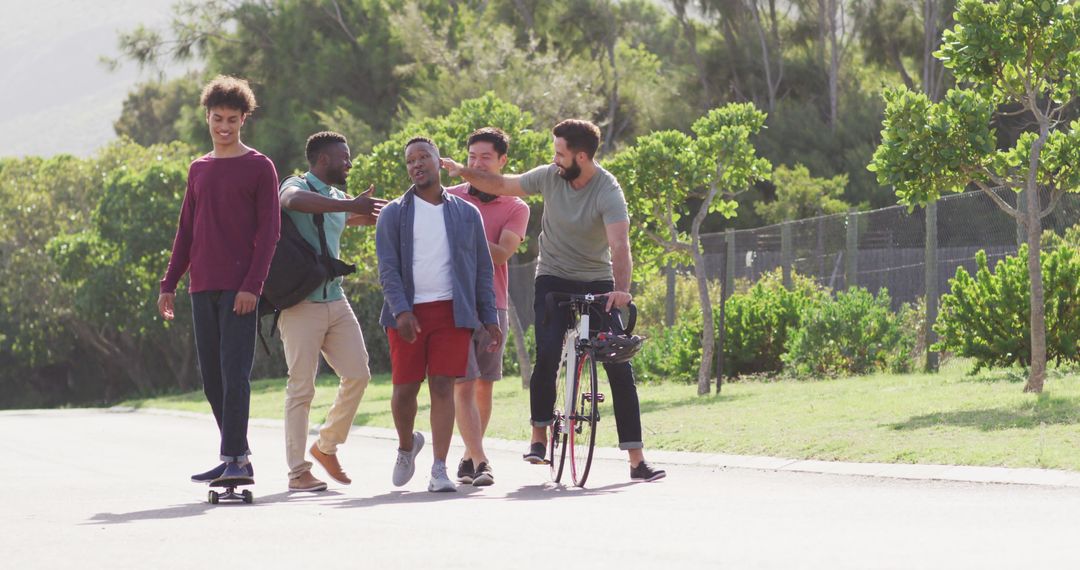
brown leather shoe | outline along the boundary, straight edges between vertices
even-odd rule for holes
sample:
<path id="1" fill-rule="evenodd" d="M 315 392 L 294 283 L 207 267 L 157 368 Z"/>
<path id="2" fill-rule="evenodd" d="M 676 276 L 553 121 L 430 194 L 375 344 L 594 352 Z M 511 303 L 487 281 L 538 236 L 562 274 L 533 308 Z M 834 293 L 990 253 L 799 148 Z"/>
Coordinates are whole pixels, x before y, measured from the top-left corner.
<path id="1" fill-rule="evenodd" d="M 324 491 L 328 488 L 326 483 L 317 479 L 308 470 L 298 477 L 290 480 L 288 485 L 289 491 L 304 492 L 313 492 Z"/>
<path id="2" fill-rule="evenodd" d="M 352 481 L 343 470 L 336 456 L 337 455 L 329 455 L 322 452 L 317 448 L 317 443 L 313 443 L 309 451 L 312 456 L 326 471 L 329 476 L 336 481 L 344 485 L 349 485 Z"/>

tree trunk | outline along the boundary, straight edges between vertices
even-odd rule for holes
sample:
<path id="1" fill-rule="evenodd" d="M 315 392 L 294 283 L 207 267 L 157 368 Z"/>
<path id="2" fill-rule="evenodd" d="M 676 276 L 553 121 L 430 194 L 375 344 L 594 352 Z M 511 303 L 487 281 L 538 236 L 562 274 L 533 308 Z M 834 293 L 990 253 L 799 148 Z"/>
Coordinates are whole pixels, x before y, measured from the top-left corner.
<path id="1" fill-rule="evenodd" d="M 1028 247 L 1028 268 L 1030 280 L 1030 323 L 1031 335 L 1030 342 L 1031 360 L 1029 376 L 1023 392 L 1042 393 L 1046 374 L 1047 358 L 1044 293 L 1041 272 L 1040 254 L 1041 224 L 1041 208 L 1036 175 L 1039 166 L 1041 151 L 1049 134 L 1049 123 L 1043 119 L 1041 127 L 1040 137 L 1033 142 L 1025 192 L 1027 202 L 1026 223 Z"/>
<path id="2" fill-rule="evenodd" d="M 528 353 L 525 337 L 525 332 L 518 317 L 517 311 L 512 299 L 508 297 L 508 309 L 509 323 L 514 336 L 516 352 L 522 379 L 522 387 L 528 390 L 530 383 L 532 370 L 531 367 L 531 360 Z"/>
<path id="3" fill-rule="evenodd" d="M 829 125 L 831 130 L 836 131 L 838 121 L 838 80 L 840 61 L 839 42 L 837 28 L 837 20 L 838 0 L 827 0 L 828 6 L 828 28 L 830 47 L 830 61 L 828 77 L 829 91 Z"/>
<path id="4" fill-rule="evenodd" d="M 1031 186 L 1026 191 L 1028 204 L 1027 220 L 1028 254 L 1028 269 L 1031 287 L 1030 296 L 1030 325 L 1031 333 L 1030 342 L 1031 360 L 1029 376 L 1023 392 L 1042 393 L 1046 373 L 1047 359 L 1044 294 L 1041 272 L 1040 255 L 1041 222 L 1039 218 L 1040 207 L 1038 193 Z"/>
<path id="5" fill-rule="evenodd" d="M 695 235 L 692 255 L 694 262 L 694 267 L 703 317 L 702 357 L 699 368 L 698 387 L 698 395 L 705 395 L 710 393 L 711 379 L 711 366 L 714 354 L 715 342 L 715 334 L 711 301 L 709 294 L 707 276 L 704 257 Z"/>

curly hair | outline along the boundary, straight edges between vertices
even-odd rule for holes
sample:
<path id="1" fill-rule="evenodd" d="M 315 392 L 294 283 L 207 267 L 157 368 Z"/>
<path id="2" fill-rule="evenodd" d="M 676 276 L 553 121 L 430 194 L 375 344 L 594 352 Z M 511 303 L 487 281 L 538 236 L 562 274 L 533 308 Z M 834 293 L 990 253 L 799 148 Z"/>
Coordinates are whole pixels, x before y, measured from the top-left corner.
<path id="1" fill-rule="evenodd" d="M 257 103 L 253 92 L 249 84 L 246 80 L 230 76 L 219 75 L 205 86 L 202 92 L 200 102 L 202 106 L 208 110 L 215 107 L 223 107 L 238 110 L 246 116 L 256 109 Z"/>
<path id="2" fill-rule="evenodd" d="M 500 129 L 493 127 L 484 127 L 474 131 L 468 138 L 466 148 L 470 147 L 477 142 L 490 142 L 497 154 L 501 156 L 507 154 L 510 139 L 506 133 Z"/>
<path id="3" fill-rule="evenodd" d="M 306 157 L 310 164 L 315 164 L 319 155 L 325 148 L 334 144 L 348 144 L 345 135 L 331 131 L 323 131 L 311 135 L 307 140 L 305 150 Z"/>

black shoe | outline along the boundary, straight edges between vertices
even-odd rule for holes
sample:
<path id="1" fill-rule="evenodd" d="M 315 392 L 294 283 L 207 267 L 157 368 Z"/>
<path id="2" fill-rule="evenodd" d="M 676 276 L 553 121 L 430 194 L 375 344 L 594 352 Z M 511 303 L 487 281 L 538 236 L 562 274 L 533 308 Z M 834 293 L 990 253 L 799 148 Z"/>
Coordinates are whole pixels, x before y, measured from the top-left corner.
<path id="1" fill-rule="evenodd" d="M 530 451 L 523 455 L 523 459 L 528 462 L 535 465 L 538 464 L 546 464 L 546 447 L 544 443 L 539 442 L 535 442 L 530 445 Z"/>
<path id="2" fill-rule="evenodd" d="M 457 478 L 458 482 L 466 484 L 474 483 L 474 465 L 472 459 L 462 459 L 459 463 L 457 471 Z"/>
<path id="3" fill-rule="evenodd" d="M 197 483 L 202 483 L 207 484 L 216 479 L 220 478 L 224 472 L 226 467 L 226 463 L 222 463 L 208 471 L 191 476 L 191 481 Z M 246 467 L 248 477 L 253 477 L 253 468 L 251 463 L 249 462 Z"/>
<path id="4" fill-rule="evenodd" d="M 477 467 L 472 481 L 472 485 L 477 487 L 493 485 L 494 481 L 493 473 L 490 465 L 486 462 L 481 462 Z"/>
<path id="5" fill-rule="evenodd" d="M 658 480 L 664 478 L 666 475 L 666 471 L 659 469 L 655 469 L 643 460 L 635 467 L 631 467 L 630 472 L 631 480 L 636 481 L 642 481 L 649 482 Z"/>
<path id="6" fill-rule="evenodd" d="M 253 484 L 253 469 L 249 463 L 242 465 L 237 462 L 226 462 L 224 471 L 221 476 L 210 482 L 211 486 L 232 485 L 240 485 Z"/>

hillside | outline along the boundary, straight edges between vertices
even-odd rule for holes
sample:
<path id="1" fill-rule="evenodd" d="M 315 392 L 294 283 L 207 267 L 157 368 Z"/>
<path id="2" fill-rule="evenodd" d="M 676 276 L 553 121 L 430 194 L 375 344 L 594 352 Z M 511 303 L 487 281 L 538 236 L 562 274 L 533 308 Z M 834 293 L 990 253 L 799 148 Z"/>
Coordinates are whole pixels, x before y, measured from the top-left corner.
<path id="1" fill-rule="evenodd" d="M 168 21 L 170 0 L 99 0 L 93 3 L 71 0 L 0 0 L 0 21 L 19 25 L 5 25 L 4 34 L 0 34 L 0 75 L 5 81 L 5 88 L 0 90 L 0 156 L 49 155 L 67 152 L 85 157 L 114 137 L 112 123 L 118 115 L 127 91 L 143 78 L 149 77 L 149 72 L 140 73 L 134 64 L 126 64 L 116 71 L 109 71 L 99 60 L 100 56 L 117 56 L 117 31 L 131 28 L 138 24 L 161 25 Z"/>

